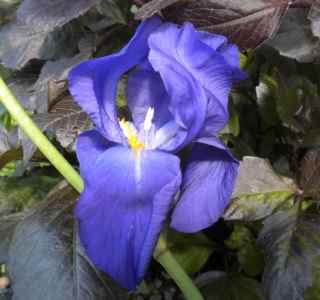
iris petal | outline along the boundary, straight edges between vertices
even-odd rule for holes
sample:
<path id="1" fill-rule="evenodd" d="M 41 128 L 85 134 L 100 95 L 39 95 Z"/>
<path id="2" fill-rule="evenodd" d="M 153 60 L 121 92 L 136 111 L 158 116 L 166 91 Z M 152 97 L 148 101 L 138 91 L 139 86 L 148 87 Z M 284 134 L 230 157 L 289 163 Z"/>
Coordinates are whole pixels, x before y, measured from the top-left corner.
<path id="1" fill-rule="evenodd" d="M 174 115 L 179 125 L 189 132 L 184 143 L 190 142 L 196 136 L 202 137 L 213 136 L 224 127 L 227 122 L 229 117 L 228 110 L 228 98 L 233 81 L 244 78 L 244 73 L 240 70 L 239 61 L 239 52 L 237 47 L 227 43 L 227 39 L 223 36 L 196 31 L 194 27 L 191 23 L 186 23 L 181 27 L 166 23 L 154 31 L 150 36 L 148 40 L 150 48 L 149 57 L 150 62 L 154 69 L 159 72 L 170 98 L 169 109 Z M 167 41 L 163 43 L 164 35 Z"/>
<path id="2" fill-rule="evenodd" d="M 80 170 L 81 176 L 85 179 L 86 175 L 91 169 L 100 155 L 108 149 L 112 145 L 96 130 L 91 130 L 82 133 L 78 136 L 77 140 L 76 149 L 77 157 L 80 163 Z"/>
<path id="3" fill-rule="evenodd" d="M 173 155 L 157 151 L 142 151 L 139 159 L 134 152 L 125 147 L 117 146 L 109 149 L 100 156 L 87 176 L 88 180 L 84 191 L 81 196 L 76 209 L 76 215 L 79 219 L 80 229 L 80 237 L 88 255 L 98 268 L 108 273 L 124 287 L 133 290 L 142 279 L 152 255 L 155 244 L 172 202 L 180 184 L 180 179 L 179 159 Z"/>
<path id="4" fill-rule="evenodd" d="M 149 42 L 150 48 L 151 64 L 155 67 L 156 64 L 163 64 L 162 60 L 165 60 L 166 56 L 171 58 L 171 63 L 175 62 L 184 67 L 186 72 L 190 74 L 205 88 L 210 92 L 227 108 L 227 99 L 232 83 L 232 68 L 225 60 L 222 54 L 213 49 L 201 40 L 202 35 L 196 31 L 191 23 L 185 23 L 182 28 L 176 27 L 171 24 L 165 24 L 159 27 L 155 32 L 150 35 Z M 161 59 L 157 56 L 158 60 L 152 59 L 155 48 L 161 55 Z M 161 42 L 162 36 L 166 36 L 166 43 Z"/>
<path id="5" fill-rule="evenodd" d="M 191 154 L 185 171 L 183 176 L 181 196 L 179 201 L 174 209 L 171 222 L 171 226 L 178 231 L 187 232 L 196 232 L 208 227 L 215 223 L 223 213 L 224 210 L 227 206 L 233 190 L 238 170 L 238 164 L 226 149 L 221 149 L 206 145 L 197 143 Z M 217 143 L 220 148 L 222 146 L 215 141 L 212 143 Z"/>
<path id="6" fill-rule="evenodd" d="M 154 29 L 160 26 L 161 21 L 157 16 L 142 23 L 138 28 L 135 34 L 128 44 L 118 53 L 108 56 L 84 62 L 74 68 L 69 74 L 69 88 L 73 96 L 77 102 L 89 115 L 99 130 L 111 141 L 123 143 L 123 136 L 118 123 L 115 101 L 118 81 L 123 74 L 136 65 L 142 62 L 147 55 L 148 51 L 147 38 Z"/>
<path id="7" fill-rule="evenodd" d="M 200 31 L 199 34 L 201 41 L 207 45 L 214 50 L 218 50 L 218 48 L 226 44 L 227 43 L 227 39 L 225 36 L 211 33 L 203 32 Z"/>
<path id="8" fill-rule="evenodd" d="M 229 114 L 228 110 L 225 109 L 221 103 L 214 95 L 207 91 L 208 102 L 207 109 L 206 118 L 202 129 L 198 136 L 201 137 L 210 137 L 210 138 L 218 134 L 226 125 L 229 119 Z"/>
<path id="9" fill-rule="evenodd" d="M 159 72 L 167 92 L 170 96 L 169 110 L 174 116 L 175 120 L 180 127 L 187 132 L 186 138 L 183 142 L 183 145 L 177 145 L 177 143 L 171 143 L 181 147 L 192 140 L 198 133 L 202 127 L 205 118 L 207 103 L 206 93 L 199 83 L 199 82 L 188 69 L 189 57 L 186 58 L 181 54 L 186 46 L 185 42 L 181 43 L 181 36 L 183 33 L 179 27 L 173 24 L 165 24 L 161 26 L 154 32 L 150 36 L 148 41 L 150 47 L 149 60 L 155 71 Z M 174 151 L 178 149 L 165 148 L 168 151 Z M 162 41 L 165 36 L 165 42 Z"/>
<path id="10" fill-rule="evenodd" d="M 148 108 L 153 107 L 155 112 L 153 123 L 157 129 L 173 118 L 168 108 L 169 102 L 169 96 L 166 91 L 160 76 L 153 70 L 151 66 L 145 63 L 143 67 L 140 67 L 132 73 L 129 77 L 127 89 L 127 95 L 128 105 L 132 115 L 136 127 L 139 128 L 144 121 Z"/>
<path id="11" fill-rule="evenodd" d="M 237 46 L 233 44 L 227 44 L 229 45 L 221 46 L 219 50 L 222 55 L 224 58 L 229 64 L 229 65 L 233 67 L 232 71 L 233 79 L 233 80 L 238 81 L 243 80 L 247 78 L 247 74 L 243 71 L 240 68 L 240 52 Z"/>

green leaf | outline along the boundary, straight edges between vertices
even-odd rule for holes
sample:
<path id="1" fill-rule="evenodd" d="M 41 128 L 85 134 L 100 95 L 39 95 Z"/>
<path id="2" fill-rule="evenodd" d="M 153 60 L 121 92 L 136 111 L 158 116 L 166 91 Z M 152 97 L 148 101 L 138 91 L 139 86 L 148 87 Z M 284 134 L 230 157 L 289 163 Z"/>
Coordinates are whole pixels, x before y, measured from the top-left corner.
<path id="1" fill-rule="evenodd" d="M 122 109 L 126 109 L 127 105 L 128 105 L 126 97 L 127 77 L 123 77 L 118 83 L 117 92 L 117 98 L 116 96 L 117 101 L 116 103 L 118 108 Z"/>
<path id="2" fill-rule="evenodd" d="M 237 255 L 239 263 L 242 268 L 246 274 L 253 277 L 261 274 L 263 270 L 264 266 L 264 257 L 262 252 L 260 248 L 256 244 L 255 238 L 248 228 L 243 225 L 235 225 L 232 233 L 228 240 L 225 242 L 228 247 L 233 250 L 237 250 Z"/>
<path id="3" fill-rule="evenodd" d="M 97 8 L 99 12 L 103 15 L 114 24 L 127 24 L 127 16 L 130 6 L 128 1 L 124 0 L 102 0 L 98 6 Z"/>
<path id="4" fill-rule="evenodd" d="M 0 176 L 9 176 L 13 175 L 15 171 L 19 161 L 22 159 L 22 153 L 21 148 L 17 148 L 19 149 L 12 149 L 7 151 L 0 156 Z"/>
<path id="5" fill-rule="evenodd" d="M 0 62 L 0 76 L 5 80 L 10 77 L 13 73 L 13 71 L 4 67 Z"/>
<path id="6" fill-rule="evenodd" d="M 280 119 L 278 113 L 276 109 L 276 100 L 274 96 L 274 90 L 277 86 L 275 80 L 270 76 L 266 75 L 262 77 L 258 86 L 256 86 L 257 104 L 258 104 L 259 112 L 263 120 L 267 126 L 276 126 L 280 124 Z"/>
<path id="7" fill-rule="evenodd" d="M 259 283 L 255 280 L 245 277 L 239 274 L 233 274 L 229 275 L 223 272 L 214 271 L 202 274 L 198 279 L 197 277 L 196 283 L 199 287 L 205 299 L 224 300 L 262 300 Z"/>
<path id="8" fill-rule="evenodd" d="M 0 264 L 5 262 L 8 260 L 8 256 L 10 244 L 14 233 L 14 231 L 19 221 L 21 221 L 25 215 L 24 213 L 16 213 L 8 216 L 5 216 L 1 217 L 0 222 Z"/>
<path id="9" fill-rule="evenodd" d="M 314 278 L 312 287 L 307 288 L 304 294 L 304 300 L 320 300 L 320 260 L 318 257 L 315 261 L 313 272 L 313 278 Z"/>
<path id="10" fill-rule="evenodd" d="M 239 263 L 243 270 L 246 274 L 252 277 L 258 276 L 258 275 L 262 274 L 264 267 L 264 256 L 262 250 L 253 243 L 245 245 L 240 249 L 239 250 L 237 254 Z"/>
<path id="11" fill-rule="evenodd" d="M 302 65 L 283 57 L 266 52 L 266 59 L 272 59 L 271 65 L 265 64 L 266 69 L 272 70 L 264 70 L 259 84 L 256 88 L 257 100 L 259 111 L 263 121 L 262 126 L 271 133 L 275 135 L 274 139 L 282 135 L 287 142 L 295 147 L 314 147 L 320 145 L 319 139 L 320 113 L 319 92 L 316 84 L 317 80 L 317 73 L 315 65 L 306 64 Z M 266 131 L 262 142 L 267 146 L 260 146 L 264 149 L 273 144 L 267 140 L 268 131 Z"/>
<path id="12" fill-rule="evenodd" d="M 14 299 L 32 300 L 37 299 L 68 299 L 99 300 L 104 299 L 117 300 L 128 299 L 127 293 L 121 289 L 109 278 L 104 274 L 96 269 L 86 256 L 80 244 L 77 227 L 73 215 L 74 206 L 78 195 L 72 188 L 63 183 L 53 190 L 45 201 L 19 223 L 16 228 L 10 245 L 8 267 L 10 277 L 13 283 L 12 288 Z"/>
<path id="13" fill-rule="evenodd" d="M 305 291 L 313 285 L 314 279 L 313 273 L 314 267 L 319 262 L 320 240 L 319 232 L 320 226 L 320 215 L 304 211 L 300 211 L 299 204 L 287 211 L 277 213 L 266 219 L 258 240 L 260 245 L 264 248 L 266 256 L 266 265 L 263 277 L 263 287 L 268 299 L 277 300 L 289 299 L 298 300 L 303 300 Z"/>
<path id="14" fill-rule="evenodd" d="M 201 233 L 193 234 L 186 234 L 178 232 L 169 229 L 166 233 L 168 247 L 175 257 L 178 262 L 186 272 L 190 273 L 190 274 L 198 272 L 205 264 L 212 253 L 214 249 L 214 245 L 211 241 L 207 239 L 205 235 Z"/>
<path id="15" fill-rule="evenodd" d="M 20 0 L 0 0 L 0 25 L 9 21 L 12 17 L 15 11 L 20 3 Z"/>
<path id="16" fill-rule="evenodd" d="M 302 132 L 303 128 L 302 124 L 297 120 L 297 114 L 301 108 L 303 104 L 303 97 L 300 96 L 303 92 L 303 79 L 297 76 L 288 76 L 288 74 L 282 72 L 277 70 L 274 75 L 275 79 L 277 83 L 275 91 L 276 107 L 279 116 L 284 126 L 285 126 L 296 132 Z"/>
<path id="17" fill-rule="evenodd" d="M 256 157 L 244 157 L 240 164 L 240 168 L 231 202 L 224 215 L 225 220 L 241 220 L 250 221 L 262 219 L 273 213 L 273 212 L 282 207 L 292 207 L 293 197 L 298 190 L 293 181 L 288 178 L 282 177 L 276 174 L 267 160 Z"/>
<path id="18" fill-rule="evenodd" d="M 240 129 L 239 116 L 232 102 L 230 102 L 229 106 L 229 110 L 230 116 L 229 121 L 222 131 L 221 130 L 220 134 L 229 134 L 235 136 L 235 137 L 239 135 L 240 133 Z"/>
<path id="19" fill-rule="evenodd" d="M 42 200 L 47 193 L 60 179 L 60 177 L 44 175 L 42 171 L 40 171 L 24 177 L 0 177 L 0 216 L 2 217 L 12 213 L 20 211 L 24 209 L 31 208 L 35 204 Z"/>
<path id="20" fill-rule="evenodd" d="M 307 132 L 303 138 L 301 143 L 302 147 L 312 148 L 317 147 L 320 145 L 320 130 L 319 128 L 317 129 L 312 129 Z"/>

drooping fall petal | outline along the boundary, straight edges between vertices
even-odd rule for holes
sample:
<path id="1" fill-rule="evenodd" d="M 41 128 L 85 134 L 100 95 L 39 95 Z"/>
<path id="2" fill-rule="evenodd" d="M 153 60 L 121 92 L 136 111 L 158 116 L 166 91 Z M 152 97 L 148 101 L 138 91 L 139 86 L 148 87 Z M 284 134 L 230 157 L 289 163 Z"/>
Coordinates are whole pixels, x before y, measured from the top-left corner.
<path id="1" fill-rule="evenodd" d="M 157 151 L 142 151 L 139 156 L 127 147 L 117 146 L 109 149 L 99 156 L 89 173 L 85 174 L 87 178 L 85 189 L 81 196 L 76 209 L 76 215 L 79 220 L 80 232 L 80 237 L 88 255 L 98 268 L 106 272 L 126 288 L 133 290 L 142 279 L 152 255 L 153 250 L 166 217 L 180 184 L 180 172 L 179 159 L 173 155 Z"/>
<path id="2" fill-rule="evenodd" d="M 197 232 L 210 226 L 216 222 L 222 214 L 229 202 L 234 186 L 238 170 L 238 163 L 230 154 L 227 149 L 221 149 L 208 145 L 197 143 L 194 148 L 190 156 L 183 178 L 180 198 L 173 212 L 171 226 L 178 231 L 187 232 Z"/>

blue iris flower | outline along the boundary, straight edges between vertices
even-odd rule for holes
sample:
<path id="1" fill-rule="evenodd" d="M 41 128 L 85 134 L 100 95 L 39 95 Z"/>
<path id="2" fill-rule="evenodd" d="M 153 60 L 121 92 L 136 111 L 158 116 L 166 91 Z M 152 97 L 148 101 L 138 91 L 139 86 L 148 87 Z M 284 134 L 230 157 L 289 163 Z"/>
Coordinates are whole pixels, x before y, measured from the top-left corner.
<path id="1" fill-rule="evenodd" d="M 92 118 L 96 129 L 82 133 L 77 139 L 77 155 L 80 162 L 80 171 L 85 183 L 85 187 L 76 208 L 76 216 L 79 221 L 80 237 L 88 255 L 98 268 L 108 273 L 125 288 L 134 289 L 144 276 L 162 227 L 171 210 L 171 226 L 178 231 L 195 232 L 214 224 L 224 211 L 232 192 L 239 165 L 216 135 L 228 122 L 228 96 L 233 82 L 245 77 L 239 66 L 239 52 L 236 46 L 228 43 L 224 36 L 197 31 L 189 22 L 181 26 L 162 22 L 157 16 L 141 23 L 132 39 L 119 53 L 83 62 L 72 70 L 69 75 L 70 91 L 76 101 Z M 132 121 L 119 118 L 116 105 L 117 85 L 123 74 L 128 74 L 127 93 L 128 106 L 131 112 Z M 185 167 L 181 169 L 179 157 L 175 154 L 191 142 L 193 147 Z"/>

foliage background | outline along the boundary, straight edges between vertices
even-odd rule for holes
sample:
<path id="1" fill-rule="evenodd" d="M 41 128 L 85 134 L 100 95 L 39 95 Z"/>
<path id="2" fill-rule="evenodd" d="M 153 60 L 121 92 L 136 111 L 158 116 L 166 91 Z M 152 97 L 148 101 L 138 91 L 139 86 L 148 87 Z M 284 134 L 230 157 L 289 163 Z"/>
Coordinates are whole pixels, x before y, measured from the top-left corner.
<path id="1" fill-rule="evenodd" d="M 178 260 L 194 279 L 207 299 L 268 300 L 320 300 L 320 216 L 318 202 L 320 198 L 320 66 L 320 1 L 258 0 L 254 1 L 236 0 L 154 0 L 149 2 L 141 0 L 82 0 L 74 1 L 52 0 L 0 0 L 0 74 L 36 122 L 68 159 L 77 167 L 74 149 L 76 135 L 92 126 L 88 117 L 73 101 L 68 93 L 66 80 L 68 72 L 73 66 L 86 59 L 110 54 L 123 46 L 131 36 L 139 20 L 158 12 L 166 20 L 175 22 L 192 21 L 199 29 L 224 34 L 242 48 L 241 64 L 250 77 L 234 88 L 230 97 L 230 121 L 220 136 L 241 161 L 240 173 L 230 206 L 217 224 L 199 234 L 185 235 L 166 229 L 169 246 Z M 23 134 L 2 106 L 0 107 L 0 250 L 1 276 L 10 276 L 12 287 L 0 289 L 0 299 L 180 299 L 179 291 L 158 264 L 153 261 L 144 283 L 136 293 L 129 294 L 96 269 L 85 255 L 79 241 L 76 224 L 72 212 L 77 195 Z M 118 86 L 118 106 L 125 111 L 124 79 Z"/>

